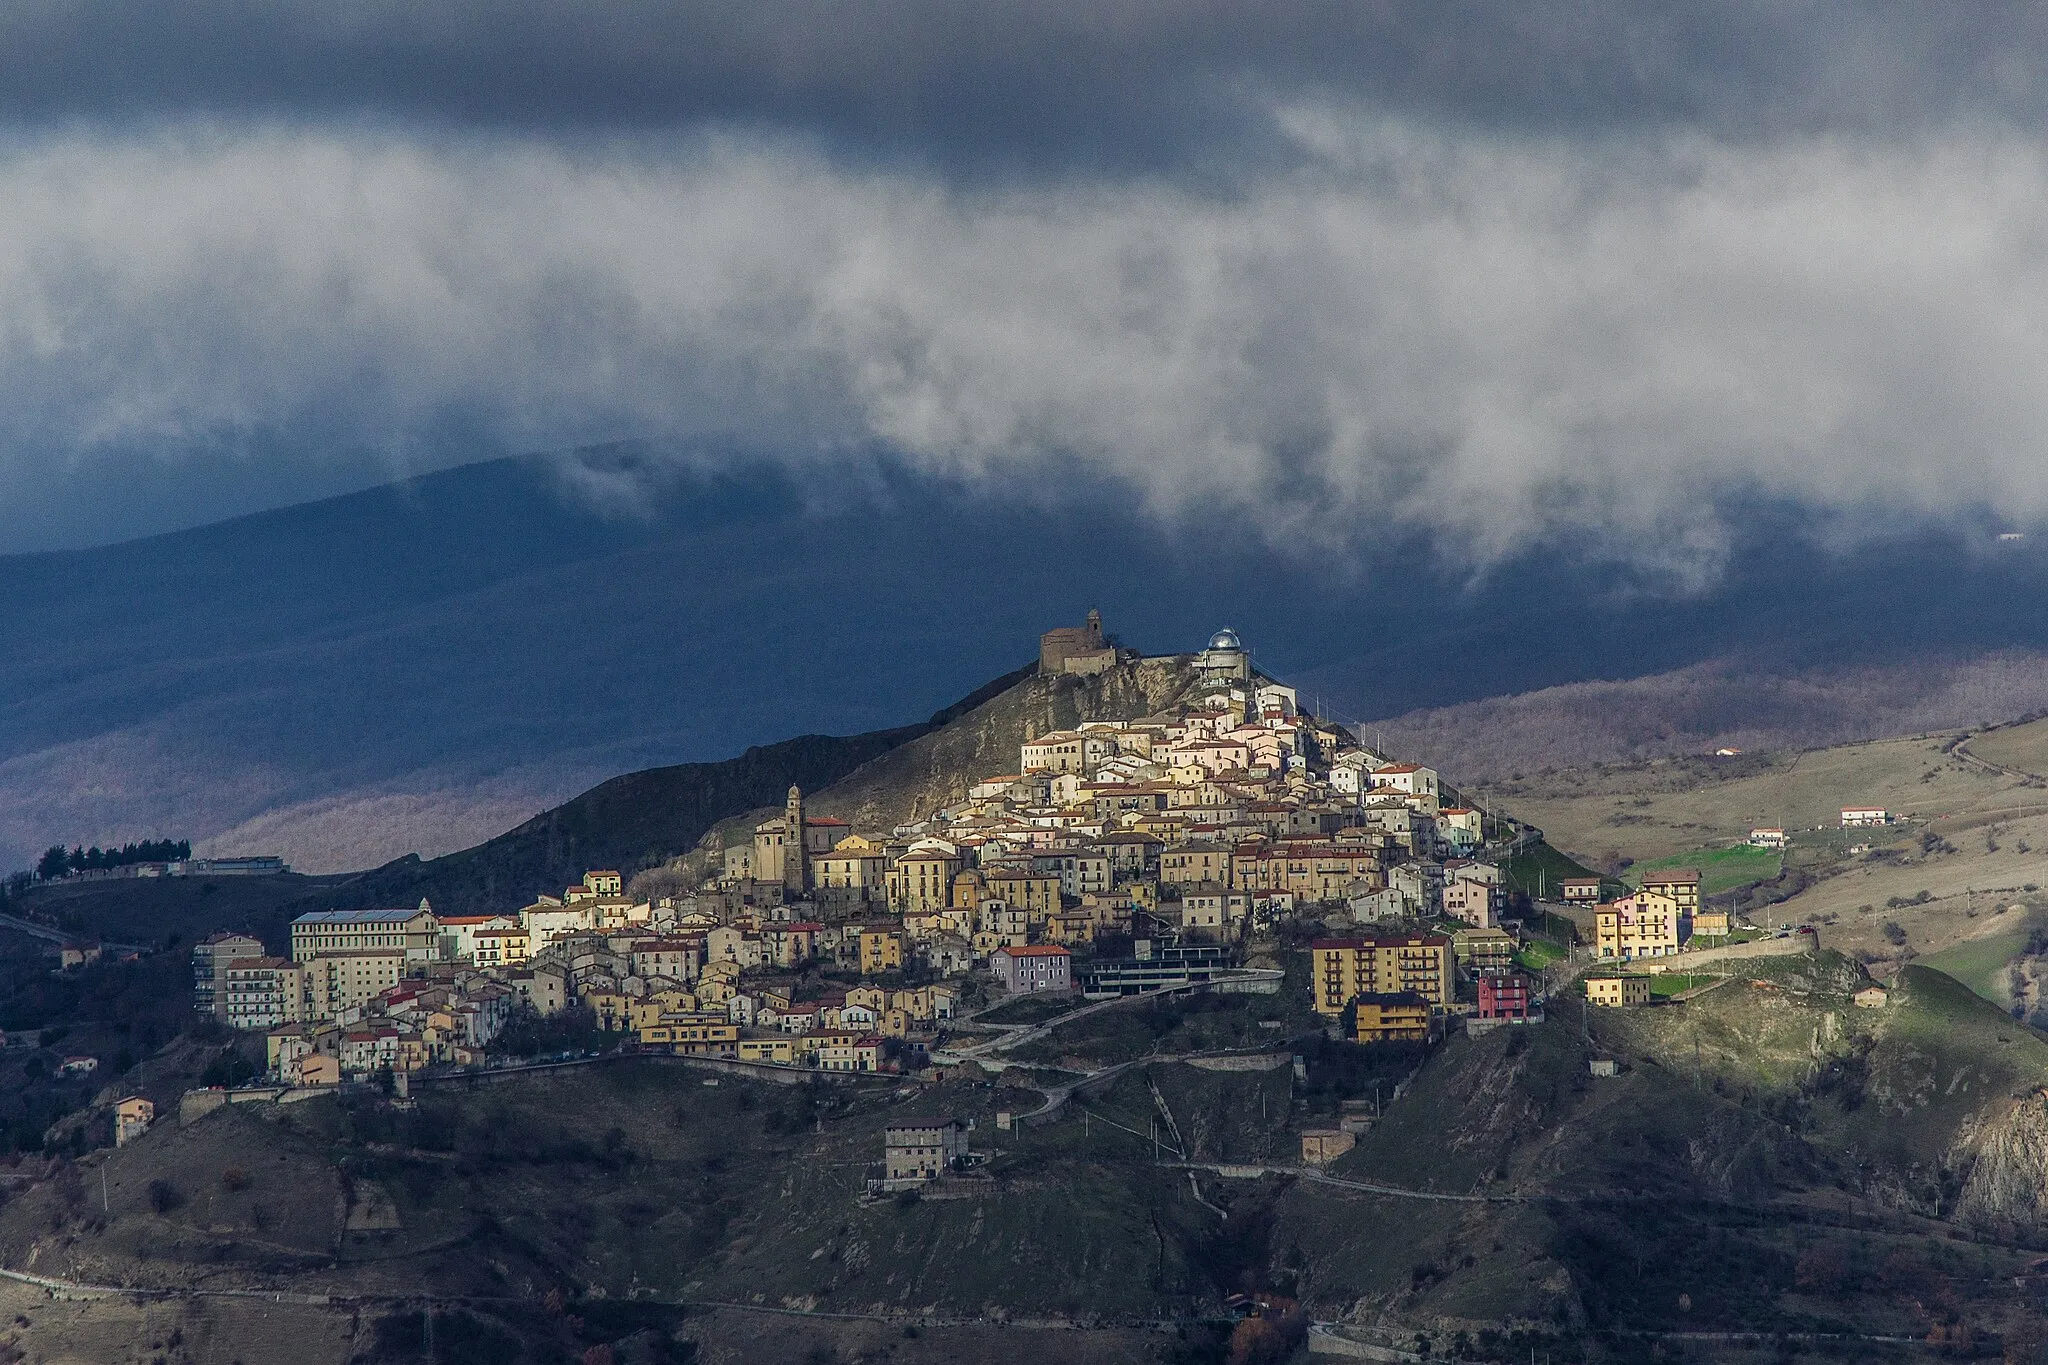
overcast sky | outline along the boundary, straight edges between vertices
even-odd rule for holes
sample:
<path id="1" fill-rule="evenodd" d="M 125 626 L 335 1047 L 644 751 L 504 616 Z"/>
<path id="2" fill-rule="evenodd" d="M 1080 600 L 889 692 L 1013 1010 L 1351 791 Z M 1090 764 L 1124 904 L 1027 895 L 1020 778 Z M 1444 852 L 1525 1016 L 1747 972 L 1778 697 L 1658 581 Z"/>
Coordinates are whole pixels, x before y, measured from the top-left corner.
<path id="1" fill-rule="evenodd" d="M 1123 479 L 1159 514 L 1224 507 L 1275 538 L 1320 545 L 1421 528 L 1473 564 L 1562 537 L 1709 574 L 1724 538 L 1711 507 L 1730 492 L 1809 501 L 1854 527 L 1969 514 L 2032 525 L 2048 503 L 2048 22 L 2039 6 L 1212 3 L 581 4 L 20 3 L 0 13 L 0 551 L 105 542 L 485 456 L 636 436 L 813 462 L 896 456 L 951 475 L 1056 480 L 1079 465 Z"/>

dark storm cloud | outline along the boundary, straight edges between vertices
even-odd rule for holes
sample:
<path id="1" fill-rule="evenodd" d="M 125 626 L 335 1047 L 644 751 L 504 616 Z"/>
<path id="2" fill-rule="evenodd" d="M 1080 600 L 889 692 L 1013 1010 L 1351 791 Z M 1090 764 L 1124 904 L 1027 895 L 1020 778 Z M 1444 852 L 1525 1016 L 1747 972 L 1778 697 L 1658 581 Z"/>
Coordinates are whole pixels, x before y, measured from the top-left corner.
<path id="1" fill-rule="evenodd" d="M 2047 516 L 2048 158 L 2041 145 L 2043 11 L 1931 5 L 1504 5 L 935 3 L 266 5 L 190 0 L 176 5 L 12 5 L 0 23 L 0 505 L 89 511 L 120 467 L 264 471 L 249 483 L 327 489 L 339 468 L 421 469 L 471 455 L 643 436 L 693 449 L 743 445 L 814 465 L 878 449 L 948 475 L 1049 479 L 1079 463 L 1162 513 L 1233 508 L 1277 539 L 1320 545 L 1421 530 L 1480 564 L 1558 535 L 1703 573 L 1727 537 L 1708 509 L 1730 488 L 1873 514 Z M 0 549 L 57 524 L 34 513 L 0 523 Z"/>
<path id="2" fill-rule="evenodd" d="M 2037 6 L 1772 3 L 1358 3 L 1354 0 L 1097 4 L 1062 0 L 898 0 L 712 4 L 371 0 L 350 4 L 193 0 L 141 7 L 125 0 L 29 1 L 0 13 L 0 120 L 16 125 L 141 124 L 198 117 L 310 121 L 357 117 L 540 134 L 635 132 L 708 123 L 797 129 L 837 145 L 964 168 L 989 164 L 1065 172 L 1206 166 L 1287 148 L 1270 126 L 1273 105 L 1306 99 L 1358 101 L 1377 109 L 1526 131 L 1685 127 L 1719 137 L 1904 129 L 1967 115 L 2034 121 L 2044 112 L 2048 12 Z"/>

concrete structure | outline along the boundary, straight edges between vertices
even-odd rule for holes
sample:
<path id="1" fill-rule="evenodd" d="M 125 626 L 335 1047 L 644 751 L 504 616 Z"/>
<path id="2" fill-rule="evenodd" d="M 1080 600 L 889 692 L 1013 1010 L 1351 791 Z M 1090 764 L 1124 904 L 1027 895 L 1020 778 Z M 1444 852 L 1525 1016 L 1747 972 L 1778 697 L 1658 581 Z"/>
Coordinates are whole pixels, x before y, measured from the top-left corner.
<path id="1" fill-rule="evenodd" d="M 1247 681 L 1251 676 L 1249 654 L 1238 635 L 1227 628 L 1214 633 L 1204 650 L 1196 656 L 1195 667 L 1205 683 L 1215 685 Z"/>
<path id="2" fill-rule="evenodd" d="M 220 932 L 210 935 L 195 947 L 192 954 L 194 989 L 194 1006 L 197 1013 L 223 1018 L 225 1002 L 220 986 L 224 982 L 227 965 L 234 960 L 263 957 L 264 945 L 257 939 L 245 934 Z"/>
<path id="3" fill-rule="evenodd" d="M 1779 827 L 1757 827 L 1750 829 L 1746 843 L 1750 846 L 1775 851 L 1782 851 L 1787 848 L 1789 841 L 1786 831 Z"/>
<path id="4" fill-rule="evenodd" d="M 1875 1009 L 1885 1008 L 1888 1004 L 1888 993 L 1885 988 L 1875 985 L 1871 985 L 1855 992 L 1851 998 L 1856 1007 Z"/>
<path id="5" fill-rule="evenodd" d="M 1308 1129 L 1301 1132 L 1301 1159 L 1306 1164 L 1318 1166 L 1326 1164 L 1354 1148 L 1356 1144 L 1356 1133 L 1341 1129 Z"/>
<path id="6" fill-rule="evenodd" d="M 1845 828 L 1880 826 L 1892 823 L 1890 814 L 1885 808 L 1867 807 L 1847 807 L 1840 810 L 1840 825 Z"/>
<path id="7" fill-rule="evenodd" d="M 222 1017 L 230 1027 L 243 1030 L 267 1030 L 300 1021 L 305 1011 L 306 967 L 283 958 L 257 956 L 233 961 L 227 966 L 221 988 L 223 1000 Z"/>
<path id="8" fill-rule="evenodd" d="M 998 983 L 1010 994 L 1065 992 L 1072 990 L 1071 954 L 1066 948 L 1050 945 L 998 948 L 990 957 L 991 968 Z"/>
<path id="9" fill-rule="evenodd" d="M 1618 977 L 1589 977 L 1585 979 L 1586 998 L 1590 1005 L 1615 1008 L 1648 1004 L 1652 995 L 1647 977 L 1637 976 Z"/>
<path id="10" fill-rule="evenodd" d="M 932 1180 L 965 1164 L 969 1150 L 970 1122 L 959 1117 L 940 1120 L 906 1121 L 888 1125 L 884 1133 L 884 1179 L 890 1182 L 923 1182 Z"/>

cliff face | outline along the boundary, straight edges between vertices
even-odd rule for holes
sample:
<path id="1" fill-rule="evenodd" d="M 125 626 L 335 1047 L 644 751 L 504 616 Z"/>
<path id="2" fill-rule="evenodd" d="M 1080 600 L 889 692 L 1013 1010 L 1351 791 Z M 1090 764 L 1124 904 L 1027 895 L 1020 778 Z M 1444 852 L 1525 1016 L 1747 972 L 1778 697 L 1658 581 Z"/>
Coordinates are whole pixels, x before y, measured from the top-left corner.
<path id="1" fill-rule="evenodd" d="M 2015 1226 L 2037 1230 L 2048 1226 L 2048 1093 L 2039 1091 L 1987 1122 L 1959 1154 L 1968 1171 L 1954 1211 L 1958 1220 L 1989 1226 Z"/>
<path id="2" fill-rule="evenodd" d="M 812 805 L 817 813 L 845 820 L 862 832 L 884 832 L 963 799 L 972 783 L 986 776 L 1018 770 L 1019 749 L 1029 734 L 1070 727 L 1086 720 L 1133 720 L 1160 711 L 1189 695 L 1197 681 L 1188 657 L 1170 656 L 1125 663 L 1094 677 L 1031 675 L 942 727 L 877 757 L 817 795 Z"/>

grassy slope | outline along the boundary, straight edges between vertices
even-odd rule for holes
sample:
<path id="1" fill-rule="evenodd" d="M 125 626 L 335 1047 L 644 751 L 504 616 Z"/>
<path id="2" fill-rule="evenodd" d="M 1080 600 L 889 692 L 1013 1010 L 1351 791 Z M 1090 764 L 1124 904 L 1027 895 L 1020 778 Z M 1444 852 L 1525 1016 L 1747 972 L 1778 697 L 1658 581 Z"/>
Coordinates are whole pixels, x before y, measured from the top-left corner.
<path id="1" fill-rule="evenodd" d="M 1701 895 L 1715 895 L 1776 877 L 1783 868 L 1783 858 L 1773 851 L 1742 845 L 1731 847 L 1711 847 L 1634 864 L 1626 872 L 1626 881 L 1639 887 L 1646 876 L 1656 871 L 1683 868 L 1696 869 L 1701 873 Z"/>
<path id="2" fill-rule="evenodd" d="M 2038 919 L 2037 915 L 1987 935 L 1962 941 L 1943 950 L 1918 959 L 1918 965 L 1942 972 L 1958 980 L 1985 999 L 2004 1008 L 2011 1004 L 2011 993 L 2007 981 L 2009 965 L 2029 948 Z"/>

